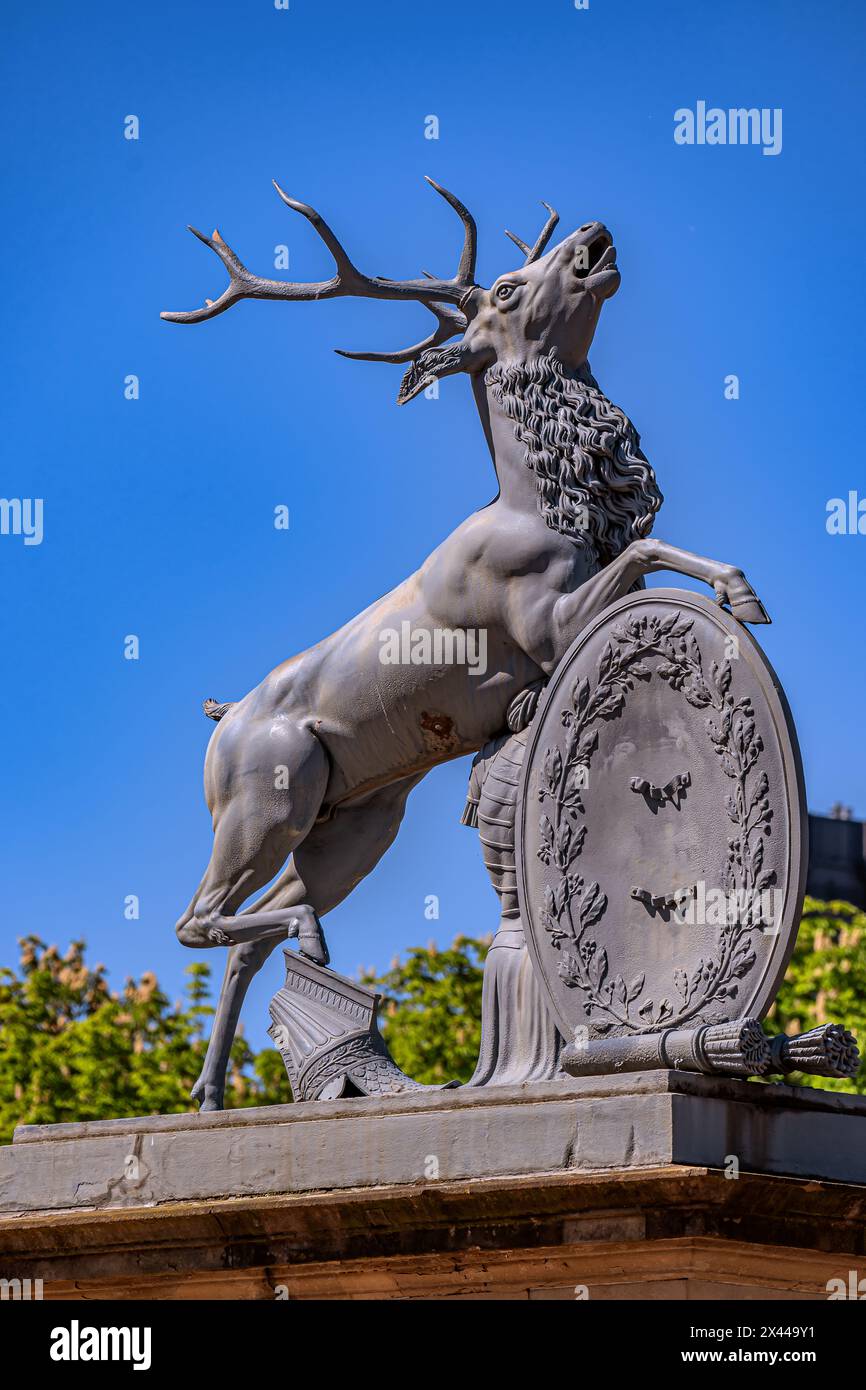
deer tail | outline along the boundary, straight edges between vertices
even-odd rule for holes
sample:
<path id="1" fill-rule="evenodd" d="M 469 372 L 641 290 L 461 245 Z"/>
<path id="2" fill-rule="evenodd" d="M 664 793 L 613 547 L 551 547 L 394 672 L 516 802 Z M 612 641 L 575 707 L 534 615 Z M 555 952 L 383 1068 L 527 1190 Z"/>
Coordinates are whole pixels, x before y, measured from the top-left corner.
<path id="1" fill-rule="evenodd" d="M 220 721 L 233 706 L 236 702 L 219 703 L 211 698 L 203 700 L 203 709 L 206 716 L 216 722 Z"/>

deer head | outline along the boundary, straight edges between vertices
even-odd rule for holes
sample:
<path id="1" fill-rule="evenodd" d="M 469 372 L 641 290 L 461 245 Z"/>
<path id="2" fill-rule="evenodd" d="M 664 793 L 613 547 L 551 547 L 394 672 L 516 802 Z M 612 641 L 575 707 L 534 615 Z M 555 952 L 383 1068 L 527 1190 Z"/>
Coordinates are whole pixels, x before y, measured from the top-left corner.
<path id="1" fill-rule="evenodd" d="M 456 273 L 448 280 L 424 272 L 421 280 L 399 281 L 363 275 L 354 265 L 334 233 L 316 210 L 290 197 L 274 182 L 281 200 L 311 223 L 333 256 L 337 273 L 329 280 L 303 284 L 261 278 L 250 273 L 216 230 L 211 238 L 191 227 L 191 231 L 219 256 L 229 273 L 229 285 L 218 299 L 190 312 L 164 312 L 161 317 L 173 323 L 193 324 L 218 316 L 241 299 L 312 300 L 349 296 L 419 301 L 434 314 L 438 326 L 424 341 L 395 352 L 338 352 L 351 359 L 409 364 L 398 394 L 398 404 L 406 403 L 440 377 L 462 371 L 476 377 L 495 363 L 518 366 L 542 355 L 554 355 L 568 371 L 585 364 L 603 301 L 617 291 L 620 281 L 612 238 L 601 222 L 588 223 L 545 254 L 546 247 L 559 220 L 556 212 L 544 203 L 550 216 L 532 248 L 510 232 L 506 233 L 526 257 L 520 269 L 500 276 L 488 290 L 475 283 L 477 232 L 473 216 L 455 196 L 428 177 L 427 181 L 455 209 L 464 225 L 464 241 Z"/>

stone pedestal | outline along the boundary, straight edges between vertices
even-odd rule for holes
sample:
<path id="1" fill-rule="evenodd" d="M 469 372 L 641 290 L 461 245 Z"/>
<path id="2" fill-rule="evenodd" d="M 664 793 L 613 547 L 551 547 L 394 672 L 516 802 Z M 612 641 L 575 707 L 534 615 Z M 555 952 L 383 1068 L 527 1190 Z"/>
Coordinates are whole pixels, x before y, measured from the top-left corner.
<path id="1" fill-rule="evenodd" d="M 591 1077 L 531 1086 L 431 1092 L 234 1111 L 20 1128 L 12 1145 L 0 1148 L 0 1279 L 42 1279 L 45 1298 L 575 1298 L 760 1298 L 827 1299 L 827 1280 L 866 1269 L 866 1097 L 658 1071 L 618 1077 Z"/>

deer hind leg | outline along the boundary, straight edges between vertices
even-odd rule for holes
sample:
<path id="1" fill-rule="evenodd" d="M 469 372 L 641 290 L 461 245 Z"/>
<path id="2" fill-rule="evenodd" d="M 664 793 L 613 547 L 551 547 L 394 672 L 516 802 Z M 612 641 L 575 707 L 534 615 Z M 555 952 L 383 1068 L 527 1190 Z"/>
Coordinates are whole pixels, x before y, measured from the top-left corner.
<path id="1" fill-rule="evenodd" d="M 240 921 L 259 910 L 290 910 L 307 903 L 322 916 L 341 902 L 376 865 L 396 837 L 410 789 L 421 779 L 416 777 L 390 786 L 355 804 L 344 805 L 329 820 L 314 826 L 299 846 L 282 875 L 257 902 L 239 914 Z M 254 976 L 288 931 L 276 936 L 242 944 L 231 950 L 201 1074 L 191 1092 L 192 1098 L 200 1100 L 200 1110 L 223 1109 L 226 1070 L 245 995 Z"/>
<path id="2" fill-rule="evenodd" d="M 200 1111 L 214 1111 L 223 1109 L 226 1073 L 244 999 L 250 983 L 275 948 L 289 934 L 285 932 L 280 936 L 273 935 L 253 942 L 246 942 L 231 949 L 229 953 L 213 1025 L 201 1072 L 190 1092 L 191 1099 L 200 1101 Z"/>
<path id="3" fill-rule="evenodd" d="M 236 914 L 241 902 L 270 881 L 310 830 L 320 810 L 330 768 L 325 750 L 309 729 L 301 725 L 267 726 L 257 729 L 237 727 L 209 753 L 208 772 L 214 816 L 214 844 L 210 861 L 197 893 L 175 929 L 182 944 L 196 949 L 298 935 L 307 941 L 309 953 L 324 961 L 327 956 L 314 910 L 302 902 L 293 908 L 260 909 L 258 904 L 245 914 Z"/>

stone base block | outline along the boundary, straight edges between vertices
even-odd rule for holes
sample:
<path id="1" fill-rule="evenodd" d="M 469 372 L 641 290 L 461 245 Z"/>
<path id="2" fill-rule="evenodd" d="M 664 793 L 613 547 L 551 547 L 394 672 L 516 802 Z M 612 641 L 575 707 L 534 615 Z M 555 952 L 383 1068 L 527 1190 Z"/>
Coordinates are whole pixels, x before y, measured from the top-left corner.
<path id="1" fill-rule="evenodd" d="M 589 1077 L 522 1088 L 431 1092 L 224 1112 L 20 1128 L 12 1145 L 0 1148 L 0 1278 L 41 1279 L 48 1298 L 575 1298 L 801 1298 L 827 1298 L 827 1280 L 866 1274 L 866 1097 L 659 1071 L 618 1077 Z"/>

